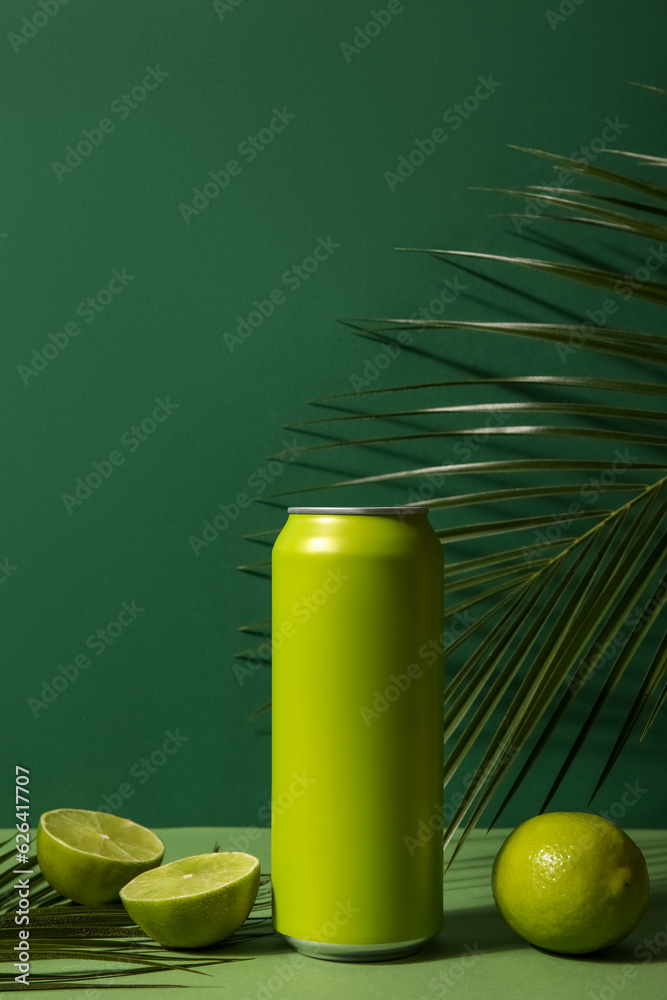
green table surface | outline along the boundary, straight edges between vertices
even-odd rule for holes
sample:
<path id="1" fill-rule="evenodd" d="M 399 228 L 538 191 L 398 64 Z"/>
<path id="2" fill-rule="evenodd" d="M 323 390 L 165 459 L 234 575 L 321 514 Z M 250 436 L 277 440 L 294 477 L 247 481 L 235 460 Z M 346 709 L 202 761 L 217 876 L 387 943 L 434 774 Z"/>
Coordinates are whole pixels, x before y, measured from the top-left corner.
<path id="1" fill-rule="evenodd" d="M 498 1000 L 553 998 L 560 1000 L 667 999 L 667 830 L 628 830 L 645 854 L 651 878 L 652 898 L 641 924 L 623 944 L 590 956 L 575 957 L 557 956 L 531 947 L 510 930 L 495 909 L 490 888 L 490 874 L 494 856 L 509 830 L 495 830 L 489 833 L 474 831 L 446 874 L 444 884 L 444 925 L 441 934 L 418 955 L 404 960 L 365 964 L 328 962 L 299 956 L 272 931 L 269 920 L 261 937 L 207 950 L 222 957 L 246 959 L 208 967 L 208 976 L 176 971 L 132 978 L 132 983 L 160 984 L 160 989 L 116 989 L 109 993 L 66 988 L 58 992 L 61 999 L 71 995 L 78 1000 L 101 1000 L 104 995 L 124 1000 L 154 1000 L 172 987 L 187 985 L 187 992 L 178 994 L 190 998 L 218 996 L 238 1000 L 290 1000 L 294 998 L 372 998 L 396 1000 L 491 998 Z M 166 845 L 165 861 L 212 850 L 216 841 L 222 850 L 245 850 L 259 857 L 264 873 L 270 868 L 270 831 L 266 829 L 224 828 L 180 828 L 156 830 Z M 77 964 L 60 962 L 48 968 L 77 968 Z M 34 962 L 32 972 L 42 966 Z M 7 838 L 13 831 L 2 831 Z"/>

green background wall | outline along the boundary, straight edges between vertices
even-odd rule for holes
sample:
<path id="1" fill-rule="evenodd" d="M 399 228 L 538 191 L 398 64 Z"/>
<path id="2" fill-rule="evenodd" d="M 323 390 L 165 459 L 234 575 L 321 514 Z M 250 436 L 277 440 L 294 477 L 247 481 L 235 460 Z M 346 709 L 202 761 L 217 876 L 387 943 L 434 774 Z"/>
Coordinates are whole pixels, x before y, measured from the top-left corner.
<path id="1" fill-rule="evenodd" d="M 234 568 L 267 554 L 241 536 L 281 523 L 282 512 L 253 504 L 196 555 L 189 539 L 240 493 L 254 494 L 264 470 L 276 489 L 301 481 L 291 462 L 269 468 L 266 457 L 296 439 L 281 424 L 308 417 L 307 398 L 348 388 L 378 350 L 335 324 L 342 315 L 408 315 L 441 293 L 445 277 L 467 286 L 447 316 L 511 319 L 548 316 L 545 305 L 486 280 L 489 269 L 454 271 L 427 257 L 394 253 L 394 246 L 449 247 L 516 253 L 529 250 L 509 222 L 487 217 L 508 207 L 468 187 L 546 182 L 549 166 L 508 148 L 512 142 L 569 154 L 602 134 L 607 118 L 624 124 L 616 147 L 664 154 L 665 102 L 626 81 L 664 84 L 665 7 L 656 0 L 586 0 L 551 22 L 543 2 L 406 0 L 368 46 L 353 53 L 355 30 L 386 2 L 286 3 L 252 0 L 214 5 L 206 0 L 72 0 L 35 30 L 23 18 L 43 20 L 37 0 L 3 0 L 0 17 L 3 138 L 0 253 L 3 281 L 4 484 L 1 557 L 10 568 L 0 590 L 3 612 L 6 775 L 16 762 L 31 769 L 34 813 L 58 806 L 107 807 L 150 825 L 263 823 L 269 794 L 270 717 L 246 717 L 269 700 L 270 673 L 261 669 L 240 684 L 234 671 L 239 625 L 266 613 L 267 583 Z M 602 811 L 636 780 L 645 791 L 623 822 L 631 826 L 663 824 L 661 752 L 667 730 L 662 722 L 640 749 L 633 745 L 593 805 Z M 452 334 L 437 376 L 553 367 L 553 351 L 516 341 Z M 554 804 L 585 809 L 590 778 L 623 715 L 619 706 L 589 740 L 587 754 Z M 602 297 L 585 286 L 564 296 L 560 286 L 529 278 L 521 286 L 580 322 Z M 389 185 L 385 174 L 438 126 L 448 137 L 404 183 Z M 404 353 L 377 385 L 428 379 L 434 364 L 426 355 Z M 246 339 L 237 336 L 239 321 L 278 288 L 274 312 Z M 221 190 L 194 214 L 182 208 L 233 159 L 237 164 Z M 481 76 L 494 90 L 465 121 L 442 115 L 476 91 Z M 632 265 L 609 240 L 582 231 L 580 243 L 624 269 Z M 62 499 L 113 453 L 100 485 L 78 503 Z M 84 653 L 90 661 L 48 705 L 48 684 Z M 293 270 L 319 243 L 330 247 L 316 271 L 298 283 Z M 346 474 L 382 466 L 359 451 L 335 459 Z M 117 619 L 124 601 L 143 610 L 123 617 L 110 644 L 87 638 Z M 506 818 L 514 823 L 539 807 L 539 792 L 527 790 Z M 633 303 L 633 318 L 650 330 L 659 317 Z M 79 161 L 66 150 L 87 138 L 97 142 Z M 569 371 L 602 370 L 581 351 Z M 407 486 L 382 492 L 384 503 L 406 501 Z M 540 786 L 551 772 L 548 758 L 533 780 Z M 7 797 L 1 813 L 11 823 L 12 805 Z M 247 138 L 260 135 L 254 157 Z"/>

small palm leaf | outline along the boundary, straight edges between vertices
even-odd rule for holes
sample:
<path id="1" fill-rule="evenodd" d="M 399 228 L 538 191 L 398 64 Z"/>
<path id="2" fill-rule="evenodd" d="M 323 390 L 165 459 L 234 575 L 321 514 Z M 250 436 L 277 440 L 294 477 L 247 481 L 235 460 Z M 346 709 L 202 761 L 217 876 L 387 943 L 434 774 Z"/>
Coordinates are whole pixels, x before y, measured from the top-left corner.
<path id="1" fill-rule="evenodd" d="M 639 350 L 643 359 L 663 364 L 667 363 L 667 342 L 665 338 L 646 334 L 637 334 L 629 331 L 573 325 L 515 322 L 484 322 L 429 320 L 375 320 L 379 324 L 393 324 L 389 326 L 379 326 L 374 330 L 358 328 L 354 332 L 380 340 L 380 333 L 399 331 L 409 328 L 417 332 L 433 330 L 455 329 L 496 333 L 542 340 L 562 345 L 566 354 L 581 349 L 605 353 L 636 361 Z M 345 321 L 347 325 L 352 326 L 351 321 Z M 513 258 L 504 258 L 509 262 Z"/>
<path id="2" fill-rule="evenodd" d="M 459 257 L 492 260 L 548 273 L 603 288 L 612 292 L 623 286 L 627 279 L 625 274 L 608 270 L 565 264 L 533 258 L 517 257 L 468 251 L 462 251 L 415 248 L 396 248 L 407 252 L 425 253 L 438 257 Z M 634 296 L 661 305 L 667 304 L 667 285 L 661 282 L 646 280 L 633 289 Z M 612 332 L 605 329 L 606 334 Z"/>
<path id="3" fill-rule="evenodd" d="M 509 144 L 511 148 L 534 155 L 546 158 L 552 162 L 554 169 L 562 168 L 571 173 L 580 174 L 622 186 L 626 186 L 648 196 L 660 199 L 667 199 L 667 188 L 651 183 L 645 182 L 629 176 L 604 169 L 596 166 L 591 163 L 580 162 L 571 158 L 527 147 L 523 147 Z"/>
<path id="4" fill-rule="evenodd" d="M 600 225 L 623 232 L 632 233 L 654 240 L 661 240 L 667 238 L 667 228 L 624 213 L 613 212 L 600 206 L 579 200 L 561 197 L 554 192 L 547 194 L 537 190 L 526 191 L 498 188 L 494 189 L 480 188 L 495 193 L 518 197 L 536 202 L 538 205 L 555 206 L 575 211 L 586 211 L 597 218 L 575 217 L 577 221 Z M 555 218 L 572 221 L 574 217 L 541 215 L 540 219 Z"/>

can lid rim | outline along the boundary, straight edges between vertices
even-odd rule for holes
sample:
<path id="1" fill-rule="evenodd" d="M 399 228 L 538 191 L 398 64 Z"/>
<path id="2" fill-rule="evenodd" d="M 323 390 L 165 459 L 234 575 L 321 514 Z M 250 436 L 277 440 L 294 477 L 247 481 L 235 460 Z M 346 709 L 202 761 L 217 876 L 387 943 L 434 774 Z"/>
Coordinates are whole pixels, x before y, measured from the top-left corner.
<path id="1" fill-rule="evenodd" d="M 288 514 L 335 514 L 381 516 L 412 515 L 428 513 L 429 509 L 427 505 L 413 506 L 387 506 L 365 507 L 288 507 Z"/>

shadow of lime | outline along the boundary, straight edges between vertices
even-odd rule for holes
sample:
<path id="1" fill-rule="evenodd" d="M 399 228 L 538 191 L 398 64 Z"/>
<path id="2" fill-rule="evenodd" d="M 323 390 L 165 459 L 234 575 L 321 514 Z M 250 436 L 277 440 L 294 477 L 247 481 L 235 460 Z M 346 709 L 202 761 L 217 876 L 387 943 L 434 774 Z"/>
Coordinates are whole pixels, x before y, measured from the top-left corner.
<path id="1" fill-rule="evenodd" d="M 425 946 L 421 952 L 405 959 L 395 961 L 403 963 L 417 963 L 438 962 L 444 959 L 458 960 L 501 951 L 521 949 L 530 947 L 504 921 L 494 906 L 490 906 L 458 911 L 450 914 L 445 913 L 443 927 L 439 935 Z"/>
<path id="2" fill-rule="evenodd" d="M 662 837 L 642 839 L 642 849 L 647 861 L 651 880 L 651 895 L 647 909 L 638 926 L 626 940 L 613 947 L 583 955 L 565 955 L 532 946 L 513 931 L 504 921 L 494 906 L 478 906 L 447 913 L 447 887 L 470 891 L 479 886 L 489 877 L 490 861 L 489 857 L 469 859 L 452 867 L 450 877 L 445 877 L 445 917 L 442 932 L 417 955 L 396 962 L 400 963 L 439 961 L 443 959 L 460 959 L 466 956 L 510 950 L 528 949 L 563 961 L 603 965 L 640 965 L 652 962 L 667 963 L 667 846 Z"/>

